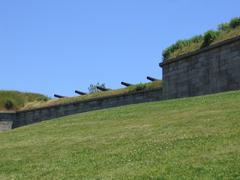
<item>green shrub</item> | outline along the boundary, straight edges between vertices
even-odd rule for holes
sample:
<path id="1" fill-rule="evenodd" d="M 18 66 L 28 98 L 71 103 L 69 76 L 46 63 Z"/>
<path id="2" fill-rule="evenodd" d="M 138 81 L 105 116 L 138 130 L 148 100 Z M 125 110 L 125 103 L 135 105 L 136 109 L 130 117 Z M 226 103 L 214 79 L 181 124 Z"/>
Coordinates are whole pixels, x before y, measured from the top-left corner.
<path id="1" fill-rule="evenodd" d="M 229 23 L 223 23 L 218 25 L 218 30 L 221 31 L 225 31 L 230 30 L 230 26 Z"/>
<path id="2" fill-rule="evenodd" d="M 203 41 L 203 36 L 201 35 L 197 35 L 193 37 L 189 40 L 191 44 L 193 42 L 194 43 L 198 43 L 202 41 Z"/>
<path id="3" fill-rule="evenodd" d="M 12 100 L 7 99 L 4 103 L 4 107 L 8 110 L 13 109 L 14 108 L 14 104 Z"/>
<path id="4" fill-rule="evenodd" d="M 162 54 L 164 59 L 168 59 L 173 52 L 174 54 L 174 52 L 183 48 L 189 46 L 193 43 L 198 43 L 203 41 L 203 37 L 202 35 L 198 35 L 196 36 L 195 36 L 189 39 L 185 40 L 178 40 L 177 42 L 166 49 L 164 50 Z"/>
<path id="5" fill-rule="evenodd" d="M 189 41 L 185 40 L 178 40 L 177 42 L 166 49 L 164 50 L 162 56 L 163 54 L 164 59 L 168 59 L 170 56 L 170 54 L 177 50 L 178 50 L 189 44 Z"/>
<path id="6" fill-rule="evenodd" d="M 229 25 L 231 28 L 235 28 L 239 26 L 240 26 L 240 17 L 236 17 L 234 18 L 230 21 Z"/>
<path id="7" fill-rule="evenodd" d="M 97 85 L 92 84 L 88 87 L 89 93 L 92 94 L 97 93 L 102 91 L 98 89 L 97 86 L 104 88 L 106 88 L 105 83 L 100 84 L 100 83 L 95 84 Z"/>
<path id="8" fill-rule="evenodd" d="M 204 34 L 202 47 L 207 47 L 208 46 L 218 37 L 219 33 L 218 31 L 208 30 L 210 31 L 208 31 Z"/>
<path id="9" fill-rule="evenodd" d="M 165 51 L 164 49 L 162 53 L 163 59 L 168 59 L 173 51 L 172 52 L 170 47 L 168 48 L 165 49 Z"/>

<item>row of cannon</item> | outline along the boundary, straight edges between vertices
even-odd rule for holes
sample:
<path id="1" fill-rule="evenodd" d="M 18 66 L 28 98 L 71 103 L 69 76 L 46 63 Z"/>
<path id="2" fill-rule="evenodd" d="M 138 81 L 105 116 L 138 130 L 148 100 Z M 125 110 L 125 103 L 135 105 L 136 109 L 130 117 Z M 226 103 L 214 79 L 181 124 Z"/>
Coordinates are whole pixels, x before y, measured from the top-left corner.
<path id="1" fill-rule="evenodd" d="M 101 91 L 108 91 L 112 89 L 102 87 L 100 86 L 96 86 L 97 89 Z M 121 82 L 121 86 L 122 85 L 126 87 L 132 86 L 134 85 L 126 82 Z M 77 90 L 75 90 L 75 93 L 79 95 L 87 95 L 87 93 Z M 157 81 L 160 80 L 149 76 L 147 76 L 147 79 L 150 81 L 155 82 L 153 81 Z M 57 98 L 66 98 L 66 96 L 58 95 L 59 94 L 54 94 L 54 97 Z"/>

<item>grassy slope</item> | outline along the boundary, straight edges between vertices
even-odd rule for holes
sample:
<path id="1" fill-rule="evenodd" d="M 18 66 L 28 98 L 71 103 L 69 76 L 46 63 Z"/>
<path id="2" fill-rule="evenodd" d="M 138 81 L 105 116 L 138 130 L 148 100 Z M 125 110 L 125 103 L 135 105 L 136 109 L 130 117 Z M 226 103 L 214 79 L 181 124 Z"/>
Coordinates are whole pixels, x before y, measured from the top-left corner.
<path id="1" fill-rule="evenodd" d="M 122 179 L 133 178 L 146 179 L 150 177 L 173 179 L 184 179 L 188 178 L 203 179 L 223 178 L 232 179 L 240 178 L 240 92 L 237 91 L 208 96 L 141 104 L 103 110 L 75 115 L 20 128 L 9 132 L 0 133 L 0 179 L 56 179 L 85 178 Z"/>
<path id="2" fill-rule="evenodd" d="M 5 104 L 6 101 L 9 100 L 13 103 L 13 108 L 10 110 L 14 110 L 19 109 L 25 105 L 26 103 L 33 102 L 37 102 L 49 99 L 45 96 L 40 94 L 32 93 L 26 93 L 15 91 L 6 91 L 0 90 L 0 111 L 6 111 Z"/>

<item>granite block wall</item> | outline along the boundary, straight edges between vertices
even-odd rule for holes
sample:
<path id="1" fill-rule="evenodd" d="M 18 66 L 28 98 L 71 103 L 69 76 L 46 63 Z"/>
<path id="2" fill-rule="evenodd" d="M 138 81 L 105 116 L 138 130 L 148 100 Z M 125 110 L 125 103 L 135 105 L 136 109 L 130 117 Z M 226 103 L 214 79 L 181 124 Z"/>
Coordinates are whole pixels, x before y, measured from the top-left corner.
<path id="1" fill-rule="evenodd" d="M 16 114 L 15 112 L 11 112 L 7 113 L 1 112 L 0 115 L 0 132 L 3 131 L 4 131 L 8 130 L 12 128 L 13 120 L 14 122 L 16 118 Z"/>
<path id="2" fill-rule="evenodd" d="M 9 117 L 6 119 L 13 119 L 12 124 L 12 128 L 16 128 L 22 126 L 38 122 L 55 118 L 69 115 L 79 113 L 96 110 L 113 107 L 131 104 L 133 104 L 145 102 L 155 101 L 163 99 L 162 94 L 162 88 L 156 88 L 156 89 L 141 91 L 127 94 L 117 95 L 106 97 L 95 98 L 95 99 L 81 101 L 77 102 L 49 107 L 42 108 L 29 110 L 25 111 L 20 111 L 16 112 L 15 117 Z M 1 115 L 0 118 L 1 120 Z"/>
<path id="3" fill-rule="evenodd" d="M 164 98 L 169 99 L 174 98 L 194 96 L 214 93 L 232 90 L 240 89 L 240 37 L 236 37 L 219 43 L 200 50 L 195 51 L 176 58 L 168 60 L 160 64 L 163 69 L 163 94 Z"/>

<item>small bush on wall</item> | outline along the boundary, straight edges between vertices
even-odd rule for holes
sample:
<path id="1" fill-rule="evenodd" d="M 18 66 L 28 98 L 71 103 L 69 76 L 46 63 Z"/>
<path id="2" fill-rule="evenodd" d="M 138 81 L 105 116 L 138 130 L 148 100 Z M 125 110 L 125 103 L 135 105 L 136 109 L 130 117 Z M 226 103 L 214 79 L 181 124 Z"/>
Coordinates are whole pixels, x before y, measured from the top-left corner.
<path id="1" fill-rule="evenodd" d="M 106 88 L 104 83 L 101 84 L 99 83 L 95 84 L 91 84 L 88 88 L 90 94 L 92 94 L 96 93 L 101 92 L 98 88 L 97 90 L 97 86 L 104 88 Z"/>
<path id="2" fill-rule="evenodd" d="M 202 46 L 203 47 L 207 47 L 208 46 L 218 37 L 219 33 L 219 32 L 211 30 L 207 31 L 204 35 L 204 40 Z"/>
<path id="3" fill-rule="evenodd" d="M 240 26 L 240 17 L 235 17 L 237 18 L 233 18 L 230 22 L 229 25 L 231 28 L 235 28 L 239 26 Z"/>
<path id="4" fill-rule="evenodd" d="M 218 30 L 221 31 L 226 31 L 230 30 L 230 28 L 229 23 L 223 23 L 218 25 Z"/>
<path id="5" fill-rule="evenodd" d="M 4 107 L 8 110 L 10 110 L 14 108 L 14 104 L 12 100 L 8 99 L 7 99 L 4 104 Z"/>

